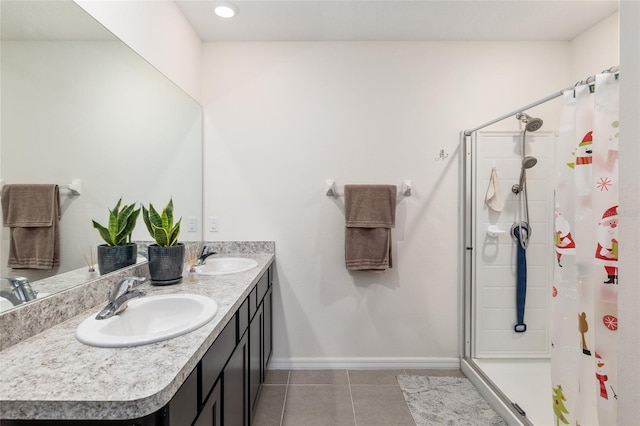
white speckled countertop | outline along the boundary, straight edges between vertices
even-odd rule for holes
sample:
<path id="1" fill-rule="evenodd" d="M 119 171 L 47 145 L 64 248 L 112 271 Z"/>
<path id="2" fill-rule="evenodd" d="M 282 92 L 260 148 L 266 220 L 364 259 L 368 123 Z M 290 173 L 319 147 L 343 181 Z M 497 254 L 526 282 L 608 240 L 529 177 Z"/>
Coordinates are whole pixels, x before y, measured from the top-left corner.
<path id="1" fill-rule="evenodd" d="M 141 417 L 156 411 L 168 403 L 275 258 L 274 254 L 243 254 L 258 261 L 258 266 L 246 272 L 221 276 L 199 276 L 198 283 L 190 284 L 184 280 L 181 284 L 160 287 L 144 283 L 139 288 L 146 290 L 148 295 L 172 293 L 191 293 L 209 296 L 218 303 L 218 311 L 213 320 L 193 332 L 169 340 L 148 345 L 129 348 L 98 348 L 85 345 L 75 339 L 75 329 L 85 318 L 99 311 L 102 306 L 96 306 L 0 352 L 0 419 L 132 419 Z"/>

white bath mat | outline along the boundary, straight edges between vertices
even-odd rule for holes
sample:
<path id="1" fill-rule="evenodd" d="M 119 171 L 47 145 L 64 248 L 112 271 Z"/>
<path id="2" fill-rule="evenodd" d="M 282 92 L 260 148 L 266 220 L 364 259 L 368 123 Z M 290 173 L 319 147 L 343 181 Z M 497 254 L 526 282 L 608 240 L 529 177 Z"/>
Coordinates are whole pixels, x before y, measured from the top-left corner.
<path id="1" fill-rule="evenodd" d="M 489 405 L 482 397 L 468 379 L 457 377 L 432 377 L 408 375 L 398 375 L 397 378 L 407 404 L 417 426 L 442 426 L 446 425 L 459 426 L 506 426 L 506 422 Z"/>

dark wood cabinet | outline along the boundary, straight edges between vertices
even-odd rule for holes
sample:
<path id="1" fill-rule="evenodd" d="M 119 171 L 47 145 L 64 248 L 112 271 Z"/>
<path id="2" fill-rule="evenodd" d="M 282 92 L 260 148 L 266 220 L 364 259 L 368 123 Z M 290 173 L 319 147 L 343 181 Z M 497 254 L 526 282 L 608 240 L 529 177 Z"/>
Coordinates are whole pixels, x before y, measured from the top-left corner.
<path id="1" fill-rule="evenodd" d="M 237 341 L 237 321 L 233 318 L 225 327 L 205 354 L 199 364 L 201 381 L 201 390 L 200 403 L 203 403 L 216 382 L 219 378 L 227 362 L 235 349 Z"/>
<path id="2" fill-rule="evenodd" d="M 257 399 L 262 382 L 262 371 L 263 367 L 262 362 L 262 346 L 263 324 L 263 305 L 261 303 L 250 323 L 249 332 L 249 389 L 251 413 L 253 419 L 257 405 Z"/>
<path id="3" fill-rule="evenodd" d="M 250 426 L 255 411 L 268 364 L 273 348 L 273 321 L 273 267 L 272 264 L 251 290 L 246 298 L 169 403 L 164 407 L 156 412 L 141 418 L 130 420 L 1 420 L 2 426 L 32 425 L 37 426 L 209 426 Z"/>
<path id="4" fill-rule="evenodd" d="M 167 406 L 169 421 L 170 426 L 190 426 L 198 413 L 198 389 L 197 370 L 194 370 L 189 376 Z"/>
<path id="5" fill-rule="evenodd" d="M 273 291 L 271 286 L 268 290 L 263 300 L 263 320 L 262 341 L 261 345 L 262 349 L 262 370 L 263 374 L 262 378 L 262 382 L 264 382 L 267 369 L 269 362 L 270 362 L 273 349 L 273 319 L 272 315 L 273 309 Z"/>
<path id="6" fill-rule="evenodd" d="M 200 413 L 194 425 L 195 426 L 222 426 L 222 395 L 221 391 L 222 387 L 222 381 L 220 378 L 206 400 Z"/>
<path id="7" fill-rule="evenodd" d="M 248 339 L 248 334 L 245 333 L 236 347 L 223 372 L 223 418 L 225 426 L 249 426 L 249 383 L 248 360 L 249 356 Z"/>

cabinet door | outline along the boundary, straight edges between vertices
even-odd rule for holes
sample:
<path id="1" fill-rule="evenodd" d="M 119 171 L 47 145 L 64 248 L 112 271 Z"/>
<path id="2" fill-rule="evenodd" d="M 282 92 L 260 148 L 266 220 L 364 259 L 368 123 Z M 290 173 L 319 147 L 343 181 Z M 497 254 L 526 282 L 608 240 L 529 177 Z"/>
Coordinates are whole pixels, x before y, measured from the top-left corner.
<path id="1" fill-rule="evenodd" d="M 194 424 L 194 426 L 222 426 L 222 410 L 221 387 L 221 380 L 218 380 L 207 400 L 198 418 Z"/>
<path id="2" fill-rule="evenodd" d="M 216 382 L 229 358 L 233 352 L 236 346 L 236 322 L 234 316 L 219 335 L 203 357 L 200 364 L 201 376 L 201 388 L 202 388 L 200 405 L 202 404 Z"/>
<path id="3" fill-rule="evenodd" d="M 223 420 L 225 426 L 249 426 L 249 399 L 248 395 L 249 385 L 248 363 L 249 364 L 248 340 L 246 332 L 239 342 L 223 372 Z"/>
<path id="4" fill-rule="evenodd" d="M 249 337 L 249 375 L 250 397 L 250 403 L 252 418 L 257 404 L 257 396 L 258 396 L 261 383 L 262 373 L 262 362 L 261 358 L 262 350 L 261 343 L 262 339 L 263 317 L 263 305 L 261 304 L 257 309 L 256 313 L 250 324 Z"/>
<path id="5" fill-rule="evenodd" d="M 272 332 L 273 328 L 272 310 L 273 306 L 273 292 L 271 286 L 264 297 L 263 306 L 263 326 L 262 359 L 262 367 L 263 375 L 262 380 L 264 383 L 264 376 L 267 370 L 268 364 L 271 358 L 273 343 L 273 336 Z"/>
<path id="6" fill-rule="evenodd" d="M 169 414 L 169 422 L 170 426 L 190 426 L 197 415 L 198 411 L 198 384 L 197 371 L 195 370 L 190 374 L 176 394 L 168 404 Z"/>

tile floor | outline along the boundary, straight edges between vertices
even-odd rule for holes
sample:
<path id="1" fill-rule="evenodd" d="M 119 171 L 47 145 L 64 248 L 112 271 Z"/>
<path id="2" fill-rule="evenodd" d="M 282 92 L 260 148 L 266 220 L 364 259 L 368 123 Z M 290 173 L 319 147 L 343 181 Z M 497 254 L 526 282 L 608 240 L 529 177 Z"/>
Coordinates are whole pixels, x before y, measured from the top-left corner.
<path id="1" fill-rule="evenodd" d="M 465 377 L 459 370 L 400 370 L 269 370 L 263 386 L 252 426 L 279 426 L 283 425 L 306 426 L 414 426 L 415 425 L 395 376 L 400 374 Z"/>

